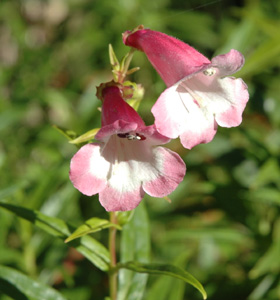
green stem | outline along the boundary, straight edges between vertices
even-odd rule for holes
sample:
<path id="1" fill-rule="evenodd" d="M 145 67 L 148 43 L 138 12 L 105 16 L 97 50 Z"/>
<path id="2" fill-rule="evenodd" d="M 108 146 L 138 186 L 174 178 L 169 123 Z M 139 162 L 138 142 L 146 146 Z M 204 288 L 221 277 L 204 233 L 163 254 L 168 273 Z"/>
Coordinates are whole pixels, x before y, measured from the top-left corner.
<path id="1" fill-rule="evenodd" d="M 116 233 L 117 229 L 113 227 L 109 227 L 109 249 L 111 261 L 111 269 L 115 268 L 117 262 L 116 259 Z M 116 272 L 109 272 L 109 278 L 110 296 L 111 300 L 116 300 L 117 298 L 117 279 L 118 273 Z M 110 222 L 114 224 L 117 224 L 116 212 L 110 212 Z"/>

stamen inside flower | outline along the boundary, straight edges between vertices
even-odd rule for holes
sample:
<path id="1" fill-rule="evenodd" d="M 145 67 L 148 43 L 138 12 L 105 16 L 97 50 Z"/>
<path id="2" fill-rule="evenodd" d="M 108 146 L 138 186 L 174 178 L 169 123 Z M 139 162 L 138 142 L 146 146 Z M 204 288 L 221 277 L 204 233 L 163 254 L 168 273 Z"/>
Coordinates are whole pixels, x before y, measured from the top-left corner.
<path id="1" fill-rule="evenodd" d="M 127 138 L 129 140 L 137 140 L 142 141 L 140 140 L 145 140 L 146 138 L 145 136 L 137 133 L 120 133 L 122 134 L 117 134 L 118 137 L 123 138 Z"/>
<path id="2" fill-rule="evenodd" d="M 205 107 L 206 105 L 204 100 L 196 93 L 191 89 L 188 87 L 186 83 L 182 83 L 181 86 L 184 90 L 192 96 L 193 100 L 196 104 L 197 105 L 201 108 Z M 185 107 L 185 104 L 184 105 Z"/>

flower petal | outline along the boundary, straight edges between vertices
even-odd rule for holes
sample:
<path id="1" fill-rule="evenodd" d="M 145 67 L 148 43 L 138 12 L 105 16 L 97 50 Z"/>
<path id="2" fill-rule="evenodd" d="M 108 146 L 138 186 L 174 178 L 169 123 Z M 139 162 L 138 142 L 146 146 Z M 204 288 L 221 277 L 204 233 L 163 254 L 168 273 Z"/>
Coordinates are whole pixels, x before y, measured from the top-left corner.
<path id="1" fill-rule="evenodd" d="M 237 79 L 228 77 L 220 80 L 220 84 L 228 91 L 230 91 L 228 99 L 229 103 L 228 108 L 223 111 L 216 113 L 215 118 L 218 124 L 223 127 L 232 127 L 240 125 L 242 121 L 242 114 L 244 110 L 249 99 L 249 95 L 248 91 L 247 86 L 241 78 Z"/>
<path id="2" fill-rule="evenodd" d="M 107 179 L 107 187 L 100 194 L 100 201 L 107 211 L 122 211 L 134 209 L 140 202 L 144 195 L 144 191 L 141 187 L 142 181 L 149 175 L 150 162 L 152 158 L 152 154 L 150 150 L 149 142 L 146 140 L 130 140 L 113 135 L 106 144 L 106 145 L 103 149 L 102 154 L 106 160 L 110 162 L 110 170 Z"/>
<path id="3" fill-rule="evenodd" d="M 242 80 L 231 77 L 220 78 L 218 73 L 214 73 L 210 76 L 205 74 L 205 72 L 201 72 L 195 76 L 184 81 L 181 81 L 180 86 L 181 89 L 190 94 L 197 100 L 202 109 L 207 109 L 208 113 L 214 116 L 219 125 L 225 127 L 231 127 L 238 126 L 242 120 L 242 114 L 248 101 L 249 97 L 246 84 Z"/>
<path id="4" fill-rule="evenodd" d="M 156 127 L 160 133 L 174 139 L 179 136 L 184 147 L 190 149 L 194 146 L 200 143 L 209 143 L 213 138 L 217 129 L 217 122 L 220 126 L 227 127 L 238 126 L 242 120 L 242 115 L 249 97 L 246 84 L 241 79 L 237 79 L 233 77 L 220 78 L 218 73 L 214 69 L 207 72 L 201 72 L 192 77 L 187 77 L 172 87 L 165 90 L 161 95 L 152 109 L 152 113 L 154 114 Z"/>
<path id="5" fill-rule="evenodd" d="M 158 99 L 152 108 L 152 113 L 155 118 L 155 124 L 158 131 L 162 134 L 170 138 L 177 138 L 183 131 L 185 126 L 184 125 L 188 116 L 188 112 L 183 101 L 182 100 L 176 90 L 177 86 L 174 85 L 163 92 Z"/>
<path id="6" fill-rule="evenodd" d="M 150 145 L 160 145 L 168 143 L 170 140 L 171 139 L 159 133 L 154 124 L 153 125 L 147 126 L 146 127 L 141 129 L 139 132 L 149 139 Z"/>
<path id="7" fill-rule="evenodd" d="M 128 192 L 130 191 L 121 191 L 111 186 L 107 186 L 99 195 L 99 200 L 102 206 L 108 211 L 126 211 L 131 210 L 137 207 L 141 201 L 144 196 L 144 192 L 140 185 L 135 189 L 135 191 Z"/>
<path id="8" fill-rule="evenodd" d="M 211 61 L 211 65 L 218 68 L 219 70 L 219 76 L 221 77 L 233 74 L 239 70 L 241 69 L 244 64 L 245 60 L 243 55 L 238 51 L 234 49 L 233 49 L 228 52 L 228 53 L 214 57 Z"/>
<path id="9" fill-rule="evenodd" d="M 188 149 L 192 149 L 195 146 L 202 143 L 207 143 L 211 141 L 214 137 L 217 131 L 217 124 L 215 120 L 213 115 L 206 109 L 201 109 L 197 107 L 190 108 L 189 118 L 185 122 L 185 127 L 184 131 L 180 135 L 180 140 L 183 146 Z"/>
<path id="10" fill-rule="evenodd" d="M 153 151 L 154 158 L 153 163 L 154 172 L 158 172 L 156 179 L 148 180 L 143 183 L 143 188 L 145 192 L 154 197 L 162 197 L 167 195 L 174 191 L 177 187 L 179 183 L 183 180 L 186 170 L 185 164 L 179 155 L 169 149 L 161 147 L 156 147 Z"/>
<path id="11" fill-rule="evenodd" d="M 106 184 L 106 177 L 110 166 L 109 162 L 104 159 L 101 154 L 101 146 L 96 143 L 92 143 L 84 146 L 74 155 L 71 161 L 70 168 L 69 176 L 75 188 L 76 188 L 82 193 L 88 196 L 91 196 L 100 192 L 105 188 Z"/>
<path id="12" fill-rule="evenodd" d="M 189 128 L 184 131 L 180 136 L 180 140 L 183 146 L 187 149 L 192 149 L 193 147 L 202 143 L 209 143 L 214 137 L 217 131 L 217 124 L 214 119 L 215 118 L 209 119 L 211 118 L 207 119 L 201 118 L 199 117 L 196 124 L 193 124 L 193 128 Z"/>
<path id="13" fill-rule="evenodd" d="M 212 114 L 208 111 L 206 107 L 200 107 L 198 102 L 200 98 L 198 95 L 190 93 L 180 86 L 173 86 L 163 92 L 152 109 L 152 112 L 155 117 L 155 123 L 157 128 L 160 133 L 174 139 L 180 135 L 181 143 L 185 148 L 190 149 L 196 145 L 202 143 L 207 143 L 211 141 L 216 133 L 217 129 L 217 125 Z M 193 98 L 197 95 L 197 99 Z"/>
<path id="14" fill-rule="evenodd" d="M 100 194 L 100 201 L 107 211 L 122 211 L 134 209 L 140 202 L 144 195 L 143 185 L 149 194 L 159 197 L 165 196 L 174 190 L 184 177 L 185 171 L 185 165 L 179 155 L 171 151 L 161 147 L 151 147 L 149 140 L 129 140 L 116 136 L 112 136 L 104 148 L 102 153 L 106 159 L 111 162 L 111 168 L 108 174 L 108 179 L 106 188 Z"/>
<path id="15" fill-rule="evenodd" d="M 137 123 L 139 127 L 145 126 L 144 122 L 140 116 L 128 103 L 123 100 L 119 87 L 115 86 L 109 86 L 104 88 L 102 92 L 104 97 L 102 107 L 102 126 L 108 125 L 113 123 L 118 120 L 122 120 L 131 123 Z"/>

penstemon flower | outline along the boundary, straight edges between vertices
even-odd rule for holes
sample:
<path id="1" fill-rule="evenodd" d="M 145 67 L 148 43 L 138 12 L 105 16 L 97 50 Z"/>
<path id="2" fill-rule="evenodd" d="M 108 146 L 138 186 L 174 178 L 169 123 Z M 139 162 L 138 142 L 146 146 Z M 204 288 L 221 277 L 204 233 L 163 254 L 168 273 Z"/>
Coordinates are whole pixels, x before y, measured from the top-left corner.
<path id="1" fill-rule="evenodd" d="M 96 142 L 83 146 L 74 156 L 71 161 L 70 170 L 70 178 L 74 186 L 82 193 L 89 196 L 99 193 L 99 200 L 102 206 L 108 211 L 121 211 L 132 210 L 139 204 L 145 193 L 155 197 L 162 197 L 171 193 L 178 185 L 182 181 L 186 171 L 185 164 L 178 154 L 166 148 L 155 146 L 168 143 L 170 139 L 158 133 L 154 125 L 146 126 L 141 118 L 135 110 L 123 100 L 120 88 L 113 84 L 108 84 L 99 88 L 98 94 L 102 96 L 102 126 L 94 138 L 101 142 Z"/>
<path id="2" fill-rule="evenodd" d="M 154 67 L 167 85 L 167 89 L 162 93 L 153 107 L 152 112 L 155 118 L 155 124 L 158 131 L 162 134 L 170 138 L 177 138 L 179 135 L 182 145 L 186 148 L 190 149 L 198 144 L 210 142 L 216 133 L 218 125 L 225 127 L 231 127 L 238 126 L 242 120 L 242 115 L 249 97 L 246 85 L 241 78 L 225 77 L 238 71 L 244 65 L 244 58 L 242 54 L 236 50 L 232 50 L 226 54 L 216 56 L 210 61 L 204 56 L 193 48 L 177 39 L 160 32 L 149 30 L 139 26 L 135 31 L 126 31 L 123 35 L 123 40 L 126 45 L 137 49 L 144 52 Z"/>

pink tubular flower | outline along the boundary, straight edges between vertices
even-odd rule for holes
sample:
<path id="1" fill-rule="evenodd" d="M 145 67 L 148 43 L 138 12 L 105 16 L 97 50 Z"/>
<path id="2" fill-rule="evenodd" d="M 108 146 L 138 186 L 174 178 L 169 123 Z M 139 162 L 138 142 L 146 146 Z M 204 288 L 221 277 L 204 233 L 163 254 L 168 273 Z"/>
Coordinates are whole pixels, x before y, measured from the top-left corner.
<path id="1" fill-rule="evenodd" d="M 140 27 L 135 31 L 128 31 L 123 34 L 123 40 L 126 45 L 137 49 L 144 52 L 154 67 L 167 85 L 167 89 L 162 93 L 152 109 L 157 130 L 162 134 L 170 138 L 176 138 L 180 136 L 181 143 L 186 148 L 190 149 L 198 144 L 210 142 L 216 133 L 218 125 L 225 127 L 232 127 L 237 126 L 241 123 L 243 111 L 249 98 L 246 84 L 239 78 L 229 77 L 225 77 L 238 71 L 244 65 L 244 58 L 242 54 L 236 50 L 232 50 L 227 54 L 216 56 L 210 61 L 196 50 L 188 45 L 177 39 L 162 33 Z"/>
<path id="2" fill-rule="evenodd" d="M 101 142 L 84 145 L 74 156 L 71 161 L 70 172 L 70 178 L 75 188 L 84 194 L 90 196 L 99 193 L 99 200 L 102 205 L 108 211 L 124 211 L 134 209 L 140 202 L 143 197 L 145 192 L 154 197 L 162 197 L 171 193 L 178 185 L 182 181 L 186 171 L 185 164 L 178 154 L 166 148 L 153 146 L 166 143 L 170 140 L 157 132 L 154 125 L 146 126 L 141 118 L 136 111 L 123 100 L 120 90 L 117 86 L 107 86 L 102 91 L 103 98 L 102 113 L 102 127 L 98 132 L 95 138 Z"/>

